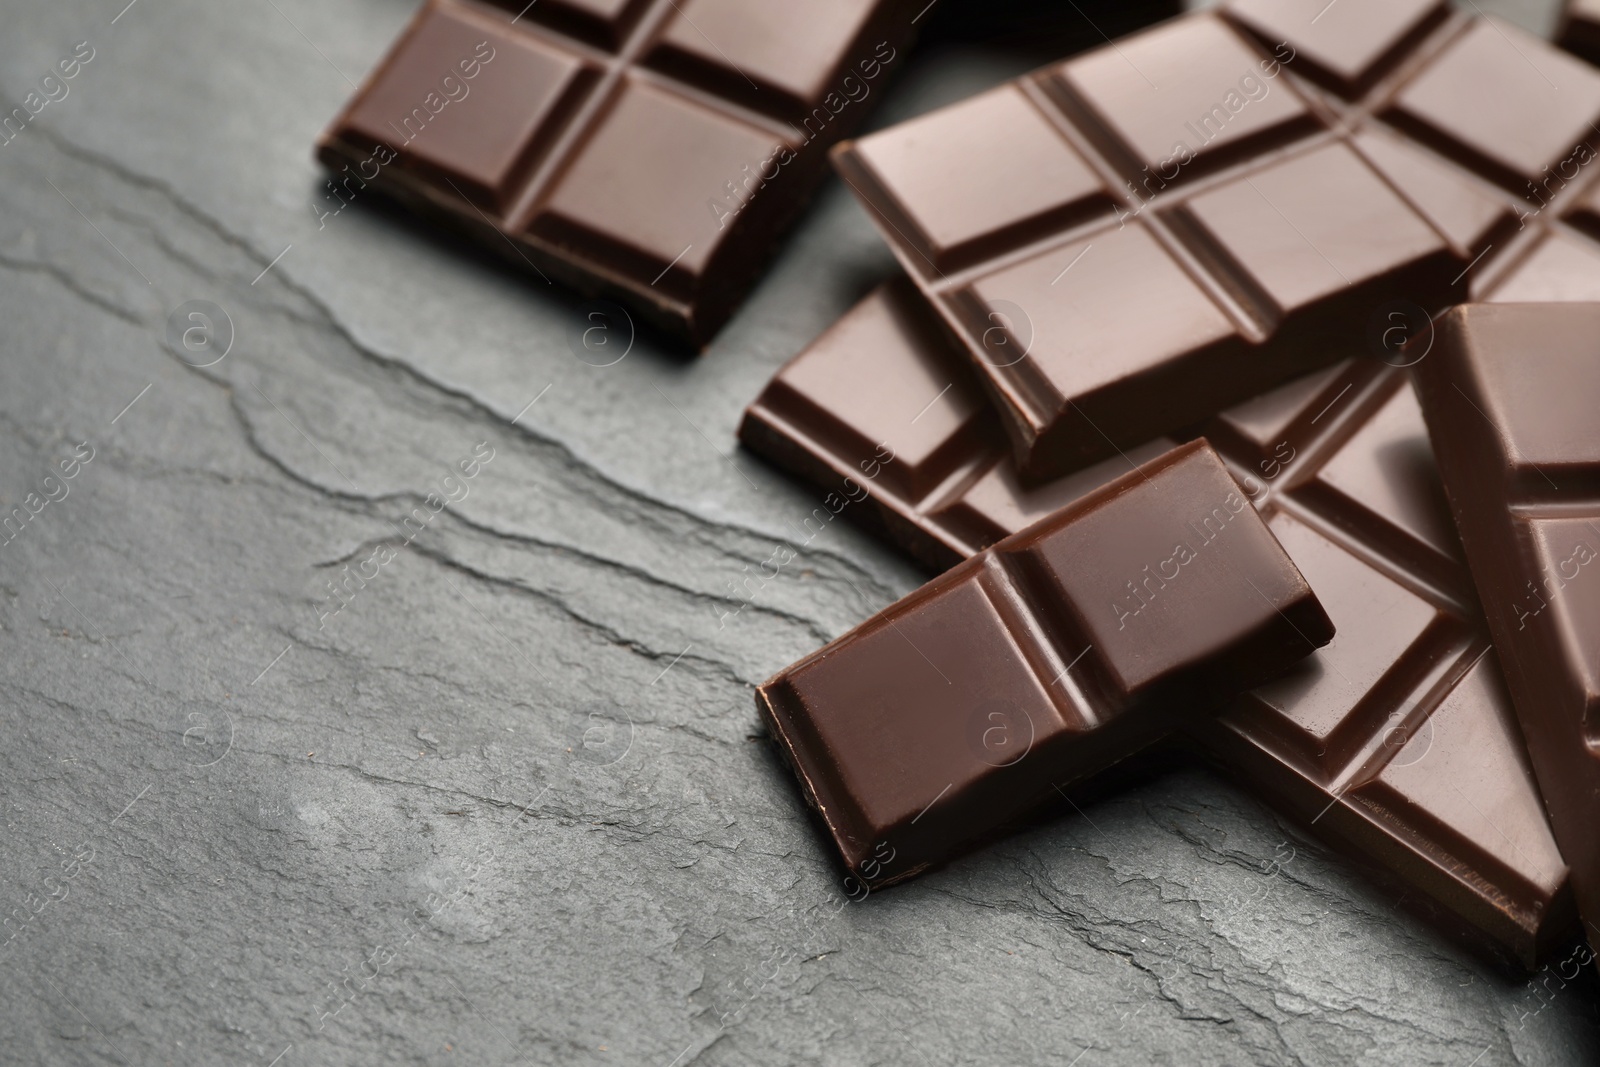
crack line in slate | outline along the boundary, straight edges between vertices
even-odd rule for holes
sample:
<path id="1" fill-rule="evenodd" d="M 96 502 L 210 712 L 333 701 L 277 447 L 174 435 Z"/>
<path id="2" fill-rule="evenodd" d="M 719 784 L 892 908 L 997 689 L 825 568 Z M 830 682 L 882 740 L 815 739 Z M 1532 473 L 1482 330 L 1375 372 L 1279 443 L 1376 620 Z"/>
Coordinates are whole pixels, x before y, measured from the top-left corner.
<path id="1" fill-rule="evenodd" d="M 377 519 L 368 504 L 391 502 L 402 498 L 402 494 L 390 494 L 376 497 L 358 496 L 325 489 L 297 475 L 279 481 L 247 474 L 234 474 L 209 468 L 182 464 L 158 465 L 147 462 L 143 455 L 118 448 L 113 440 L 107 440 L 103 446 L 97 446 L 96 461 L 103 456 L 116 459 L 121 468 L 144 479 L 190 478 L 215 482 L 231 491 L 245 485 L 265 493 L 292 496 L 296 489 L 313 489 L 318 498 L 344 506 L 343 514 L 352 518 Z M 0 424 L 10 424 L 14 434 L 36 449 L 43 450 L 45 445 L 21 431 L 24 426 L 0 408 Z M 253 447 L 249 453 L 257 459 L 265 458 Z"/>
<path id="2" fill-rule="evenodd" d="M 528 664 L 534 667 L 537 673 L 549 684 L 550 680 L 544 671 L 525 651 L 522 646 L 514 641 L 497 625 L 475 605 L 467 598 L 465 594 L 457 585 L 446 576 L 445 581 L 460 598 L 465 603 L 487 624 L 521 655 Z"/>
<path id="3" fill-rule="evenodd" d="M 682 652 L 678 653 L 668 665 L 648 684 L 652 687 L 664 677 L 691 648 L 695 647 L 692 641 Z"/>
<path id="4" fill-rule="evenodd" d="M 0 264 L 19 273 L 41 274 L 54 279 L 64 288 L 86 302 L 131 325 L 142 328 L 146 324 L 141 316 L 120 306 L 87 288 L 67 271 L 53 263 L 17 260 L 0 252 Z"/>
<path id="5" fill-rule="evenodd" d="M 253 287 L 293 248 L 292 242 L 281 252 L 255 277 L 250 284 Z"/>
<path id="6" fill-rule="evenodd" d="M 1340 989 L 1340 993 L 1350 1002 L 1342 1005 L 1306 996 L 1330 1015 L 1354 1013 L 1402 1027 L 1422 1035 L 1432 1041 L 1455 1046 L 1465 1042 L 1454 1030 L 1433 1030 L 1423 1025 L 1424 1020 L 1409 1019 L 1383 1013 L 1376 1004 L 1369 1006 L 1362 1003 L 1359 991 Z M 1137 948 L 1119 949 L 1100 944 L 1088 935 L 1102 934 L 1105 925 L 1137 932 L 1141 927 L 1109 916 L 1091 917 L 1057 907 L 1062 917 L 1082 935 L 1085 944 L 1099 952 L 1125 957 L 1128 963 L 1155 978 L 1162 979 L 1137 959 Z M 1220 991 L 1225 993 L 1238 1011 L 1257 1019 L 1277 1039 L 1280 1057 L 1289 1048 L 1281 1032 L 1281 1023 L 1224 986 Z M 1179 1011 L 1179 1018 L 1191 1018 L 1188 1007 L 1158 984 L 1156 995 L 1174 1005 Z M 1184 960 L 1192 974 L 1219 978 L 1229 974 L 1228 969 L 1203 968 Z M 1281 990 L 1261 984 L 1251 974 L 1234 975 L 1233 980 L 1244 980 L 1267 995 Z M 1226 936 L 1216 935 L 1221 942 L 1238 952 L 1238 948 Z M 1199 902 L 1185 897 L 1184 903 L 1197 910 Z M 1196 916 L 1210 928 L 1213 923 L 1197 911 Z M 1061 893 L 1060 887 L 1051 883 L 1054 892 Z M 1330 1017 L 1330 1021 L 1343 1025 L 1337 1018 Z M 1205 1019 L 1222 1025 L 1218 1019 Z M 1039 858 L 1030 853 L 1036 864 Z"/>
<path id="7" fill-rule="evenodd" d="M 399 377 L 457 401 L 491 425 L 503 429 L 506 424 L 498 413 L 466 390 L 447 385 L 424 374 L 410 364 L 381 353 L 360 341 L 331 306 L 281 271 L 278 283 L 320 313 L 321 321 L 309 319 L 288 308 L 277 309 L 286 317 L 314 328 L 326 327 L 347 343 L 358 358 L 374 364 Z M 187 199 L 164 180 L 141 173 L 108 156 L 70 141 L 43 127 L 44 138 L 64 154 L 105 171 L 129 183 L 156 193 L 183 215 L 194 220 L 230 247 L 259 263 L 265 258 L 251 244 Z M 526 439 L 556 452 L 565 466 L 581 477 L 589 478 L 628 499 L 686 520 L 696 529 L 722 531 L 766 541 L 772 534 L 739 524 L 716 521 L 618 481 L 577 455 L 566 443 L 517 423 L 516 428 Z M 245 437 L 252 449 L 289 478 L 323 496 L 344 496 L 329 493 L 326 487 L 306 479 L 264 445 L 249 428 L 249 418 L 236 403 L 235 412 L 245 425 Z M 876 588 L 882 588 L 872 571 L 843 554 L 808 547 L 814 554 L 856 574 Z M 138 321 L 119 308 L 111 312 L 130 321 Z M 212 380 L 224 389 L 233 390 L 225 381 Z M 348 499 L 371 500 L 358 492 Z M 95 303 L 102 302 L 86 294 L 81 294 Z M 814 625 L 808 620 L 803 624 L 810 630 Z"/>
<path id="8" fill-rule="evenodd" d="M 103 643 L 118 653 L 135 673 L 154 689 L 154 684 L 121 649 L 107 639 L 104 634 L 48 576 L 41 574 L 40 577 L 65 601 L 71 606 L 87 626 L 93 628 Z"/>
<path id="9" fill-rule="evenodd" d="M 61 153 L 109 173 L 123 181 L 158 194 L 182 214 L 197 221 L 225 244 L 260 262 L 266 258 L 249 243 L 237 235 L 218 220 L 190 201 L 166 181 L 133 169 L 115 158 L 66 139 L 49 126 L 29 127 L 37 131 Z"/>
<path id="10" fill-rule="evenodd" d="M 551 605 L 564 615 L 582 625 L 611 644 L 648 659 L 659 660 L 669 655 L 664 649 L 659 651 L 579 612 L 555 593 L 526 585 L 516 580 L 493 575 L 413 542 L 411 547 L 425 558 L 469 576 L 477 581 L 531 597 Z M 742 688 L 756 684 L 738 675 L 727 663 L 705 657 L 685 655 L 686 662 L 703 664 L 725 679 Z"/>
<path id="11" fill-rule="evenodd" d="M 464 514 L 451 511 L 450 519 L 474 533 L 519 547 L 532 547 L 548 552 L 568 555 L 582 562 L 697 601 L 707 602 L 714 607 L 730 603 L 726 598 L 672 581 L 634 564 L 593 553 L 575 544 L 548 540 L 526 533 L 504 531 L 477 521 Z M 821 645 L 830 642 L 835 635 L 819 621 L 779 607 L 751 601 L 744 606 L 757 614 L 775 618 L 804 630 Z M 320 568 L 343 566 L 369 549 L 383 543 L 367 540 L 352 552 L 329 563 L 313 564 Z M 391 494 L 387 499 L 406 503 L 419 499 L 408 494 Z M 377 519 L 381 517 L 362 512 L 362 517 Z M 738 554 L 724 551 L 737 560 Z M 410 546 L 417 547 L 414 539 Z"/>
<path id="12" fill-rule="evenodd" d="M 112 1048 L 128 1067 L 132 1067 L 131 1062 L 118 1046 L 97 1026 L 83 1013 L 48 975 L 40 974 L 51 987 L 84 1021 L 90 1027 Z"/>
<path id="13" fill-rule="evenodd" d="M 343 478 L 357 494 L 361 492 L 354 482 L 338 468 L 321 448 L 293 422 L 283 410 L 252 382 L 251 386 L 297 433 L 311 445 L 331 468 Z"/>
<path id="14" fill-rule="evenodd" d="M 554 383 L 553 381 L 543 388 L 533 399 L 528 402 L 510 422 L 510 425 L 515 426 L 527 412 L 553 387 Z"/>
<path id="15" fill-rule="evenodd" d="M 596 827 L 619 831 L 635 838 L 659 837 L 685 846 L 697 846 L 720 852 L 756 855 L 779 861 L 790 858 L 789 854 L 742 846 L 744 841 L 731 845 L 723 844 L 676 830 L 671 824 L 650 826 L 624 822 L 616 815 L 642 815 L 641 809 L 616 805 L 610 817 L 600 811 L 543 809 L 532 816 L 537 822 L 551 819 L 570 823 L 573 829 L 586 832 Z M 524 806 L 520 801 L 488 797 L 465 790 L 427 782 L 393 778 L 356 765 L 334 762 L 311 762 L 309 766 L 346 772 L 375 783 L 439 794 L 456 804 L 464 800 L 502 810 L 519 810 L 519 815 L 513 823 L 520 822 L 553 787 L 548 783 L 532 801 Z M 235 746 L 233 751 L 274 760 L 291 767 L 308 767 L 306 759 L 275 751 L 250 749 Z M 725 827 L 694 828 L 685 826 L 684 830 L 704 829 L 715 832 Z M 584 796 L 571 799 L 586 801 L 602 798 Z"/>
<path id="16" fill-rule="evenodd" d="M 282 314 L 313 328 L 327 327 L 349 346 L 359 359 L 372 363 L 397 378 L 455 401 L 465 409 L 458 414 L 478 419 L 492 429 L 504 430 L 508 427 L 501 415 L 468 391 L 451 386 L 425 375 L 406 361 L 384 355 L 362 343 L 328 306 L 280 272 L 281 284 L 322 312 L 323 321 L 307 320 L 286 309 Z M 561 465 L 579 477 L 615 492 L 627 502 L 686 520 L 696 529 L 731 533 L 765 543 L 775 535 L 749 526 L 719 521 L 686 509 L 669 500 L 648 494 L 616 479 L 575 453 L 567 443 L 514 421 L 518 435 L 538 446 L 555 452 Z M 856 574 L 879 590 L 885 589 L 872 572 L 858 562 L 836 552 L 807 548 L 810 552 Z M 485 531 L 506 539 L 515 536 L 484 526 Z M 719 552 L 727 552 L 726 546 L 713 545 Z"/>
<path id="17" fill-rule="evenodd" d="M 531 806 L 523 807 L 520 801 L 485 796 L 462 789 L 443 786 L 428 782 L 393 778 L 370 771 L 356 765 L 327 761 L 313 761 L 308 764 L 306 758 L 272 750 L 254 749 L 233 745 L 231 752 L 273 760 L 292 767 L 311 766 L 320 769 L 332 769 L 348 772 L 377 783 L 441 794 L 454 803 L 468 801 L 499 809 L 520 809 L 524 815 Z M 581 821 L 581 816 L 557 815 L 557 817 Z"/>
<path id="18" fill-rule="evenodd" d="M 477 418 L 492 428 L 504 431 L 508 425 L 500 414 L 467 390 L 449 385 L 425 374 L 406 361 L 382 354 L 361 341 L 328 304 L 280 271 L 280 283 L 323 314 L 323 322 L 304 319 L 285 309 L 283 313 L 309 326 L 330 328 L 361 360 L 375 364 L 394 376 L 455 401 L 466 409 L 462 414 Z M 515 421 L 516 432 L 527 440 L 556 453 L 562 465 L 581 478 L 588 479 L 620 495 L 624 500 L 686 520 L 698 529 L 731 533 L 766 543 L 775 535 L 746 525 L 718 521 L 689 510 L 665 498 L 654 496 L 616 479 L 573 451 L 567 443 Z M 807 548 L 811 552 L 859 575 L 876 588 L 884 588 L 873 573 L 858 562 L 836 552 Z M 731 458 L 722 456 L 732 465 Z"/>
<path id="19" fill-rule="evenodd" d="M 44 179 L 73 209 L 109 245 L 115 250 L 120 257 L 146 281 L 148 285 L 153 286 L 153 282 L 128 257 L 71 200 L 55 183 L 48 178 L 41 175 Z"/>
<path id="20" fill-rule="evenodd" d="M 108 711 L 76 704 L 31 686 L 14 682 L 12 686 L 16 691 L 58 711 L 69 712 L 84 718 L 96 718 L 133 732 L 147 733 L 153 726 L 149 720 L 125 715 L 119 717 Z M 183 699 L 180 694 L 161 693 L 175 701 Z"/>
<path id="21" fill-rule="evenodd" d="M 246 414 L 241 405 L 240 394 L 225 382 L 206 378 L 219 388 L 230 394 L 232 399 L 230 404 L 249 450 L 262 460 L 285 476 L 291 483 L 311 492 L 320 499 L 369 505 L 377 499 L 358 492 L 347 493 L 318 483 L 296 469 L 263 443 L 257 432 L 257 424 Z M 206 377 L 203 371 L 195 369 L 196 374 Z"/>

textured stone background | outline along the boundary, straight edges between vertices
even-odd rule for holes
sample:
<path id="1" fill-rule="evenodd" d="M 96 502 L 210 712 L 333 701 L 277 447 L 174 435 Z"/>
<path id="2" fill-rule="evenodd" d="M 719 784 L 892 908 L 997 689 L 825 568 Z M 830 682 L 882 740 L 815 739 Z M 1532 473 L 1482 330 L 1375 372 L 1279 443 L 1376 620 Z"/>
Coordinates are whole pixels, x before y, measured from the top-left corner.
<path id="1" fill-rule="evenodd" d="M 312 140 L 400 28 L 414 0 L 137 0 L 44 3 L 7 0 L 0 38 L 0 90 L 16 100 L 80 40 L 96 58 L 0 157 L 0 497 L 13 506 L 82 441 L 94 457 L 20 537 L 0 549 L 0 911 L 0 1062 L 22 1064 L 1001 1064 L 1580 1064 L 1600 1058 L 1594 979 L 1542 994 L 1465 954 L 1229 781 L 1180 764 L 911 884 L 854 904 L 753 715 L 751 685 L 916 586 L 920 575 L 848 524 L 835 524 L 734 619 L 723 597 L 814 505 L 808 493 L 734 446 L 738 414 L 776 368 L 893 268 L 863 216 L 836 182 L 827 188 L 750 304 L 705 357 L 689 361 L 640 343 L 620 365 L 595 369 L 568 351 L 576 303 L 367 204 L 317 224 Z M 885 123 L 967 94 L 1041 58 L 948 43 L 919 52 L 876 116 Z M 494 451 L 465 500 L 442 513 L 340 613 L 319 623 L 326 580 L 396 536 L 396 523 L 481 441 Z M 191 299 L 223 305 L 237 337 L 222 363 L 193 369 L 163 343 L 169 311 Z M 1543 32 L 1549 5 L 1480 2 Z"/>

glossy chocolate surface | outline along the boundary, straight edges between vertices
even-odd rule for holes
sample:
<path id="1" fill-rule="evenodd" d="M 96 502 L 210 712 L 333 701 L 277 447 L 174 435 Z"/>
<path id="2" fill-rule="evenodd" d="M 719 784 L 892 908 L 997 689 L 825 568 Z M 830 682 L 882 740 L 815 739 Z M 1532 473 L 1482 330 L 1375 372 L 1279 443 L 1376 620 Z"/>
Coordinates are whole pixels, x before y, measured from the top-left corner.
<path id="1" fill-rule="evenodd" d="M 1035 483 L 1085 466 L 1367 347 L 1366 335 L 1398 300 L 1436 311 L 1465 296 L 1478 274 L 1544 222 L 1600 144 L 1600 72 L 1508 25 L 1453 13 L 1445 0 L 1237 0 L 1219 10 L 1176 19 L 968 100 L 838 148 L 836 163 L 997 404 L 1023 479 Z"/>
<path id="2" fill-rule="evenodd" d="M 1600 839 L 1595 819 L 1600 810 L 1600 425 L 1595 414 L 1600 395 L 1600 304 L 1477 304 L 1455 308 L 1441 321 L 1434 350 L 1417 365 L 1419 387 L 1454 514 L 1485 606 L 1556 838 L 1572 870 L 1572 882 L 1591 945 L 1600 945 Z"/>
<path id="3" fill-rule="evenodd" d="M 1437 475 L 1418 407 L 1402 370 L 1360 360 L 1316 372 L 1183 432 L 1204 433 L 1230 464 L 1339 629 L 1335 641 L 1280 679 L 1237 701 L 1220 719 L 1197 723 L 1190 732 L 1201 747 L 1245 782 L 1456 932 L 1528 967 L 1570 934 L 1573 918 L 1567 872 L 1550 834 Z M 1008 446 L 967 365 L 909 281 L 901 278 L 875 292 L 781 371 L 747 413 L 740 435 L 750 447 L 829 492 L 849 477 L 870 495 L 850 512 L 930 566 L 942 570 L 1092 490 L 1171 444 L 1161 440 L 1035 489 L 1019 485 Z"/>
<path id="4" fill-rule="evenodd" d="M 1179 446 L 949 571 L 758 688 L 757 702 L 849 867 L 872 884 L 900 881 L 997 831 L 1073 780 L 1103 769 L 1222 699 L 1278 675 L 1332 638 L 1332 627 L 1317 599 L 1214 451 L 1202 441 Z"/>
<path id="5" fill-rule="evenodd" d="M 370 182 L 419 210 L 457 225 L 511 260 L 585 292 L 620 298 L 657 327 L 702 346 L 731 314 L 823 174 L 825 149 L 862 119 L 903 57 L 918 5 L 894 0 L 820 0 L 802 7 L 780 0 L 541 0 L 536 4 L 430 0 L 320 141 L 319 158 L 352 193 Z"/>

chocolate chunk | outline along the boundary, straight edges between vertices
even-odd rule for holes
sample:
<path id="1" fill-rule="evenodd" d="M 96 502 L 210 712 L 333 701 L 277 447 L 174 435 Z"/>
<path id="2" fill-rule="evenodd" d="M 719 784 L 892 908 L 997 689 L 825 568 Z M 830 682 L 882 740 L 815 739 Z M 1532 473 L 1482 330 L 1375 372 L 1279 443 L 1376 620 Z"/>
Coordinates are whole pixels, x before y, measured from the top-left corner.
<path id="1" fill-rule="evenodd" d="M 1600 396 L 1600 304 L 1477 304 L 1454 308 L 1440 323 L 1434 349 L 1416 366 L 1419 390 L 1467 557 L 1484 604 L 1555 836 L 1572 871 L 1572 882 L 1591 945 L 1600 945 L 1600 839 L 1594 820 L 1600 809 L 1600 428 L 1594 415 Z"/>
<path id="2" fill-rule="evenodd" d="M 1600 140 L 1600 73 L 1511 27 L 1453 12 L 1440 0 L 1235 0 L 1220 11 L 1182 17 L 939 111 L 839 147 L 834 161 L 996 401 L 1024 480 L 1037 483 L 1103 459 L 1364 348 L 1369 328 L 1398 300 L 1435 313 L 1452 303 L 1577 176 Z"/>
<path id="3" fill-rule="evenodd" d="M 544 0 L 487 7 L 450 0 L 428 0 L 392 50 L 322 137 L 318 151 L 344 201 L 370 183 L 427 214 L 457 225 L 510 259 L 587 293 L 619 298 L 654 325 L 698 347 L 706 343 L 732 313 L 825 171 L 825 149 L 860 122 L 902 60 L 918 4 L 891 0 L 822 0 L 803 9 L 783 0 Z"/>
<path id="4" fill-rule="evenodd" d="M 1327 614 L 1215 453 L 1202 441 L 1178 447 L 958 566 L 759 687 L 756 700 L 849 867 L 871 884 L 899 881 L 983 838 L 1051 796 L 1054 788 L 1105 768 L 1220 700 L 1275 676 L 1332 638 Z"/>
<path id="5" fill-rule="evenodd" d="M 1225 458 L 1338 627 L 1334 641 L 1278 679 L 1234 702 L 1219 719 L 1198 720 L 1188 731 L 1199 749 L 1456 934 L 1529 967 L 1570 934 L 1574 919 L 1567 872 L 1551 836 L 1437 476 L 1419 408 L 1401 370 L 1359 360 L 1316 372 L 1183 431 L 1205 436 Z M 847 511 L 935 569 L 944 569 L 1072 502 L 1171 446 L 1168 440 L 1152 441 L 1084 471 L 1029 489 L 1019 483 L 1004 435 L 963 357 L 909 281 L 902 277 L 875 292 L 781 371 L 748 411 L 740 432 L 747 445 L 821 488 L 859 498 Z"/>

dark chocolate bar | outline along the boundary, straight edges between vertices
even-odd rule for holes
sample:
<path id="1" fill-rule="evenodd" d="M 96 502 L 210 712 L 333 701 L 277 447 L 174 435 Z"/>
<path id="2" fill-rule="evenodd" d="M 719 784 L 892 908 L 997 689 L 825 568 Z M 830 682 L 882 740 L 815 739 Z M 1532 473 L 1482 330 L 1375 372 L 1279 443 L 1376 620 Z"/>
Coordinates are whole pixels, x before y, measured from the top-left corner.
<path id="1" fill-rule="evenodd" d="M 1600 945 L 1600 568 L 1600 304 L 1476 304 L 1454 308 L 1439 324 L 1436 343 L 1416 368 L 1421 398 L 1456 522 L 1486 611 L 1555 836 L 1567 863 L 1590 945 Z"/>
<path id="2" fill-rule="evenodd" d="M 1556 41 L 1560 46 L 1592 63 L 1600 63 L 1600 0 L 1567 0 L 1556 33 Z"/>
<path id="3" fill-rule="evenodd" d="M 1078 0 L 1064 5 L 1060 0 L 938 0 L 918 21 L 919 39 L 933 45 L 950 40 L 966 46 L 976 43 L 1000 46 L 1044 59 L 1069 55 L 1183 12 L 1184 0 Z"/>
<path id="4" fill-rule="evenodd" d="M 1426 909 L 1445 927 L 1528 967 L 1570 935 L 1574 919 L 1566 870 L 1548 828 L 1438 482 L 1419 411 L 1402 370 L 1363 360 L 1318 372 L 1185 431 L 1205 435 L 1238 473 L 1242 485 L 1319 595 L 1340 632 L 1333 642 L 1280 681 L 1266 685 L 1190 731 L 1198 746 L 1279 807 Z M 1030 490 L 1019 484 L 1003 434 L 968 366 L 911 284 L 902 278 L 876 291 L 781 371 L 747 413 L 740 434 L 747 445 L 828 492 L 847 479 L 870 494 L 849 512 L 935 569 L 947 568 L 1100 486 L 1171 443 L 1160 439 L 1076 474 Z"/>
<path id="5" fill-rule="evenodd" d="M 369 182 L 432 216 L 451 221 L 513 260 L 582 291 L 619 298 L 658 327 L 699 347 L 728 319 L 825 171 L 825 150 L 861 121 L 902 59 L 920 3 L 902 0 L 642 0 L 504 0 L 498 4 L 429 0 L 321 139 L 317 155 L 333 174 L 336 195 L 347 200 Z"/>
<path id="6" fill-rule="evenodd" d="M 1334 631 L 1321 605 L 1214 451 L 1202 441 L 1179 446 L 956 567 L 758 688 L 757 703 L 849 868 L 875 886 L 909 877 L 1015 820 L 1066 784 L 1107 767 L 1224 699 L 1276 676 L 1330 640 Z"/>
<path id="7" fill-rule="evenodd" d="M 1444 0 L 1237 0 L 1220 11 L 1181 17 L 963 102 L 842 146 L 835 163 L 994 397 L 1024 478 L 1034 482 L 1078 468 L 1355 352 L 1396 301 L 1435 312 L 1464 295 L 1469 278 L 1573 180 L 1600 140 L 1600 72 L 1501 22 L 1454 13 Z"/>

